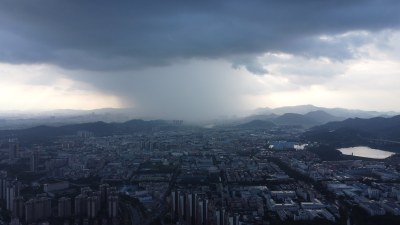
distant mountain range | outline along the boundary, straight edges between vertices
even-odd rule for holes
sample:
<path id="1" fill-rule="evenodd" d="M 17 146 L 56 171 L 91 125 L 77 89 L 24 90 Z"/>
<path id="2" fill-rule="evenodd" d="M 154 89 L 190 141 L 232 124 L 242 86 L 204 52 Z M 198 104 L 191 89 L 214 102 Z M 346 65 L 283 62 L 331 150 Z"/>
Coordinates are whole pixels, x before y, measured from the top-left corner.
<path id="1" fill-rule="evenodd" d="M 323 125 L 317 126 L 304 133 L 304 137 L 308 140 L 332 144 L 336 146 L 347 145 L 349 146 L 363 144 L 374 144 L 390 146 L 400 146 L 400 115 L 388 118 L 378 117 L 367 119 L 353 118 L 338 122 L 331 122 Z"/>
<path id="2" fill-rule="evenodd" d="M 304 128 L 308 128 L 334 121 L 341 121 L 350 118 L 370 118 L 378 116 L 387 117 L 395 115 L 395 112 L 380 112 L 374 111 L 352 110 L 340 108 L 327 108 L 310 105 L 300 105 L 298 106 L 290 106 L 275 108 L 264 108 L 254 111 L 253 115 L 245 117 L 230 119 L 217 119 L 209 121 L 202 121 L 192 122 L 192 124 L 202 125 L 231 126 L 235 126 L 242 125 L 248 128 L 271 127 L 271 123 L 264 123 L 260 121 L 267 121 L 279 126 L 300 126 Z M 74 110 L 64 109 L 38 112 L 10 111 L 0 111 L 0 130 L 17 129 L 21 129 L 43 125 L 58 127 L 65 125 L 72 124 L 93 123 L 97 121 L 102 121 L 108 123 L 122 123 L 125 121 L 133 119 L 143 119 L 150 120 L 155 118 L 139 117 L 137 112 L 133 109 L 105 108 L 104 109 L 86 110 Z"/>
<path id="3" fill-rule="evenodd" d="M 272 127 L 276 125 L 283 126 L 299 126 L 304 128 L 308 128 L 314 126 L 323 124 L 328 122 L 344 120 L 345 118 L 336 117 L 329 114 L 323 111 L 320 110 L 309 112 L 303 115 L 296 113 L 285 113 L 282 115 L 273 114 L 267 115 L 255 115 L 244 118 L 235 122 L 239 124 L 238 128 L 239 127 L 244 128 L 252 128 L 254 129 L 264 127 Z"/>
<path id="4" fill-rule="evenodd" d="M 142 119 L 137 116 L 132 109 L 102 108 L 104 109 L 86 110 L 76 110 L 64 109 L 45 111 L 0 111 L 0 130 L 13 129 L 20 129 L 44 125 L 53 126 L 59 126 L 71 124 L 86 123 L 90 123 L 98 121 L 109 122 L 122 122 L 134 119 Z"/>
<path id="5" fill-rule="evenodd" d="M 286 113 L 274 119 L 273 122 L 278 125 L 290 126 L 294 125 L 295 126 L 299 126 L 308 127 L 313 126 L 319 124 L 317 121 L 311 118 L 306 115 L 303 115 L 295 113 Z"/>
<path id="6" fill-rule="evenodd" d="M 254 114 L 259 115 L 263 115 L 274 114 L 281 115 L 287 113 L 307 114 L 307 113 L 315 111 L 323 111 L 333 116 L 340 118 L 369 118 L 381 116 L 384 117 L 388 117 L 393 116 L 399 114 L 395 112 L 389 112 L 367 111 L 354 109 L 336 108 L 330 108 L 320 107 L 312 105 L 299 105 L 297 106 L 288 106 L 276 108 L 260 108 L 255 110 Z"/>
<path id="7" fill-rule="evenodd" d="M 303 115 L 306 117 L 312 120 L 318 122 L 316 123 L 322 124 L 334 121 L 341 121 L 347 118 L 343 117 L 340 117 L 332 115 L 322 110 L 317 110 L 315 111 L 311 111 Z"/>
<path id="8" fill-rule="evenodd" d="M 148 121 L 140 120 L 131 120 L 126 122 L 120 123 L 112 123 L 98 122 L 75 124 L 60 126 L 38 126 L 30 128 L 13 130 L 0 130 L 0 136 L 4 138 L 11 137 L 16 137 L 21 140 L 27 142 L 34 141 L 38 142 L 51 140 L 57 137 L 67 135 L 76 135 L 78 131 L 87 131 L 92 133 L 97 136 L 105 136 L 117 134 L 128 134 L 139 131 L 150 131 L 156 129 L 173 129 L 177 126 L 173 126 L 169 121 L 159 120 Z"/>
<path id="9" fill-rule="evenodd" d="M 335 121 L 342 121 L 349 118 L 371 118 L 379 116 L 384 117 L 389 117 L 397 114 L 394 112 L 380 112 L 374 111 L 352 110 L 340 108 L 327 108 L 310 105 L 302 105 L 298 106 L 290 106 L 277 108 L 273 109 L 269 108 L 264 108 L 256 110 L 254 115 L 249 116 L 231 121 L 231 124 L 247 129 L 252 128 L 254 129 L 262 127 L 272 127 L 271 124 L 282 126 L 297 126 L 305 128 L 308 128 Z M 271 122 L 266 124 L 265 121 Z"/>

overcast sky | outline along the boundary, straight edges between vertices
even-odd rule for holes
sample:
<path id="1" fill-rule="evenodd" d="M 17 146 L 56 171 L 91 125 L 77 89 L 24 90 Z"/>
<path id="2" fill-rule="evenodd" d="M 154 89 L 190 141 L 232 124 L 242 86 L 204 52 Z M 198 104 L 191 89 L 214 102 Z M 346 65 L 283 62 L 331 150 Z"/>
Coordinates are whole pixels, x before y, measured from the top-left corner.
<path id="1" fill-rule="evenodd" d="M 133 107 L 145 115 L 164 118 L 201 119 L 240 114 L 259 107 L 274 107 L 288 105 L 311 104 L 328 107 L 340 107 L 387 111 L 391 110 L 400 111 L 400 1 L 396 0 L 310 0 L 244 1 L 240 0 L 220 1 L 177 1 L 106 1 L 2 0 L 0 4 L 0 110 L 21 110 L 67 108 L 78 109 L 89 109 L 107 107 Z"/>

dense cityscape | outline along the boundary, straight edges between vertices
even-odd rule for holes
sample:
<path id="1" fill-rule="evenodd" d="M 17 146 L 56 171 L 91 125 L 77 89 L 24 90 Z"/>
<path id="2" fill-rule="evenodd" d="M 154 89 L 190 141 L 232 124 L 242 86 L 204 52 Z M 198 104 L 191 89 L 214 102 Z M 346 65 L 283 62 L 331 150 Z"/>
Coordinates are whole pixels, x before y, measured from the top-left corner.
<path id="1" fill-rule="evenodd" d="M 400 220 L 400 187 L 399 158 L 396 154 L 384 160 L 370 160 L 353 156 L 340 160 L 321 160 L 319 149 L 330 148 L 320 143 L 303 142 L 301 136 L 303 130 L 298 127 L 277 127 L 265 129 L 247 129 L 235 127 L 203 128 L 184 125 L 182 121 L 172 121 L 166 126 L 156 126 L 129 134 L 118 134 L 107 136 L 96 136 L 93 132 L 82 130 L 70 135 L 61 136 L 45 144 L 32 142 L 24 146 L 17 138 L 3 139 L 1 143 L 1 219 L 3 223 L 16 224 L 173 224 L 200 225 L 211 224 L 220 225 L 271 224 L 334 224 L 374 224 L 374 220 L 384 220 L 388 223 Z"/>

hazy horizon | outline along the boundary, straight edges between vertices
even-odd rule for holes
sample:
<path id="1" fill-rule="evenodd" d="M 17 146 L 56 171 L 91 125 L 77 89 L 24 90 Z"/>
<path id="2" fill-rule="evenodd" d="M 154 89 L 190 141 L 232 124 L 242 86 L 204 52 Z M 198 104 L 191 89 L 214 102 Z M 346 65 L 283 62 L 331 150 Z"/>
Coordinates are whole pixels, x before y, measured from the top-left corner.
<path id="1" fill-rule="evenodd" d="M 154 116 L 138 111 L 133 108 L 106 108 L 84 109 L 58 109 L 24 110 L 0 110 L 1 119 L 13 118 L 17 120 L 22 118 L 27 119 L 31 119 L 40 118 L 44 119 L 55 116 L 59 119 L 87 116 L 103 116 L 103 119 L 87 118 L 82 121 L 84 122 L 89 122 L 95 119 L 95 121 L 112 122 L 122 122 L 135 119 L 150 120 L 182 120 L 189 124 L 194 123 L 202 123 L 200 124 L 226 121 L 245 120 L 249 118 L 253 120 L 258 120 L 257 116 L 282 115 L 290 113 L 306 115 L 311 112 L 323 111 L 327 117 L 329 116 L 338 120 L 342 119 L 359 117 L 360 118 L 369 118 L 381 116 L 390 117 L 400 115 L 400 113 L 395 111 L 386 111 L 368 110 L 334 107 L 324 107 L 309 104 L 305 105 L 283 106 L 273 108 L 265 107 L 250 110 L 241 114 L 222 115 L 211 118 L 200 119 L 192 118 L 181 118 L 176 116 L 166 117 L 161 116 L 161 117 Z M 42 121 L 44 124 L 52 121 Z M 64 121 L 68 123 L 75 123 L 72 121 Z M 264 118 L 260 120 L 266 120 Z"/>

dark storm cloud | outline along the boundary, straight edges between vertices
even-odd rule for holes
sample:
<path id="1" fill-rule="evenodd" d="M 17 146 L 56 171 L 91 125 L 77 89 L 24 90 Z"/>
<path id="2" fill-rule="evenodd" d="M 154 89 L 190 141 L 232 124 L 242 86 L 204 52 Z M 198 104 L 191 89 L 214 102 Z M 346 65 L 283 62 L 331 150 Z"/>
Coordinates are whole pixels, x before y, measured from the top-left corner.
<path id="1" fill-rule="evenodd" d="M 146 67 L 167 65 L 183 59 L 194 58 L 218 58 L 231 59 L 243 55 L 255 55 L 267 52 L 284 52 L 307 57 L 327 57 L 335 59 L 351 58 L 352 54 L 348 51 L 347 46 L 340 43 L 325 42 L 315 38 L 320 34 L 332 35 L 354 30 L 374 31 L 389 28 L 398 28 L 400 21 L 400 0 L 374 0 L 332 1 L 315 0 L 293 1 L 170 1 L 80 1 L 28 0 L 24 1 L 4 0 L 0 2 L 0 61 L 12 63 L 49 63 L 68 68 L 95 70 L 141 69 Z M 268 72 L 251 59 L 243 59 L 242 61 L 232 60 L 234 67 L 243 66 L 253 73 L 259 74 Z"/>
<path id="2" fill-rule="evenodd" d="M 102 93 L 116 95 L 129 106 L 133 106 L 144 115 L 161 118 L 207 119 L 222 115 L 232 115 L 249 108 L 246 98 L 258 93 L 269 93 L 275 90 L 273 86 L 276 82 L 281 90 L 293 84 L 282 84 L 270 77 L 261 78 L 247 75 L 231 68 L 244 68 L 254 74 L 262 75 L 267 73 L 289 75 L 296 84 L 303 85 L 304 77 L 310 75 L 306 83 L 313 83 L 316 77 L 332 77 L 338 70 L 336 64 L 357 56 L 353 50 L 370 42 L 377 31 L 398 29 L 400 22 L 400 1 L 396 0 L 300 0 L 254 1 L 233 0 L 193 1 L 189 0 L 137 1 L 82 0 L 0 0 L 0 62 L 19 64 L 51 64 L 54 73 L 47 73 L 28 82 L 32 84 L 48 84 L 53 76 L 65 77 L 91 85 Z M 275 53 L 288 53 L 283 55 L 293 55 L 292 59 L 274 59 Z M 326 58 L 329 63 L 312 64 L 307 62 Z M 278 70 L 267 66 L 275 60 L 279 62 Z"/>
<path id="3" fill-rule="evenodd" d="M 268 70 L 264 68 L 264 66 L 258 61 L 256 56 L 250 56 L 246 55 L 248 56 L 235 57 L 235 59 L 231 59 L 230 61 L 232 61 L 232 67 L 235 69 L 239 69 L 243 67 L 250 72 L 257 75 L 264 75 L 268 73 Z"/>

